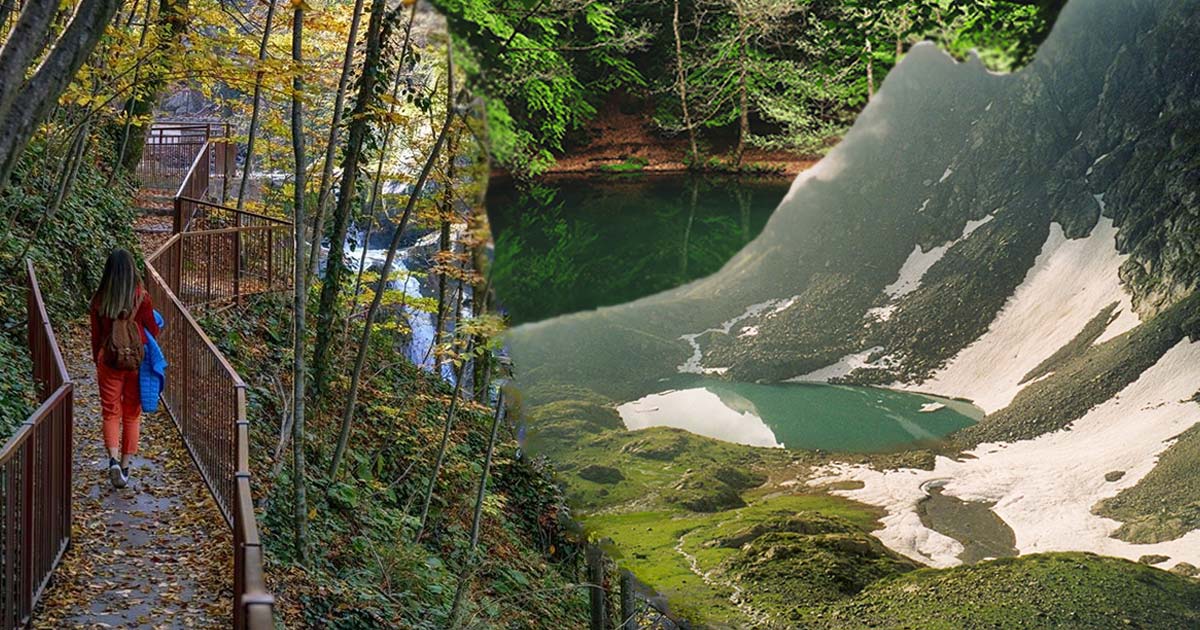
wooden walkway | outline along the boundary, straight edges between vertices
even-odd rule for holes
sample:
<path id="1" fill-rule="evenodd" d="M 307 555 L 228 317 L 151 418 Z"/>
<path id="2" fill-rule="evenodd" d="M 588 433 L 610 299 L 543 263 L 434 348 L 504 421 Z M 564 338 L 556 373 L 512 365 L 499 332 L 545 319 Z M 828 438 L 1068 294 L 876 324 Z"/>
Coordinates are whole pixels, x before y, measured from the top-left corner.
<path id="1" fill-rule="evenodd" d="M 187 453 L 177 430 L 163 412 L 143 415 L 139 454 L 134 460 L 130 487 L 114 490 L 108 480 L 101 434 L 100 405 L 85 321 L 59 333 L 68 368 L 75 384 L 74 516 L 72 542 L 34 617 L 34 628 L 228 628 L 233 589 L 228 576 L 233 572 L 232 535 Z"/>
<path id="2" fill-rule="evenodd" d="M 249 462 L 249 423 L 245 415 L 245 385 L 198 325 L 188 309 L 225 300 L 239 301 L 244 294 L 288 289 L 291 223 L 206 201 L 214 176 L 227 180 L 232 154 L 227 124 L 222 137 L 212 136 L 212 124 L 167 123 L 154 138 L 179 138 L 185 131 L 196 136 L 198 143 L 167 142 L 168 148 L 195 151 L 174 200 L 172 218 L 153 211 L 138 222 L 147 269 L 146 285 L 166 323 L 158 340 L 170 364 L 160 412 L 143 415 L 140 452 L 133 462 L 131 486 L 115 490 L 108 481 L 101 432 L 100 406 L 86 320 L 57 336 L 65 351 L 54 372 L 68 393 L 74 388 L 71 510 L 65 509 L 66 454 L 63 439 L 45 429 L 50 448 L 38 442 L 19 458 L 5 450 L 19 480 L 32 476 L 19 467 L 51 462 L 50 471 L 33 471 L 49 478 L 26 483 L 20 498 L 11 492 L 5 519 L 23 524 L 20 553 L 39 553 L 19 567 L 10 559 L 4 563 L 10 575 L 18 567 L 23 575 L 6 580 L 5 616 L 38 628 L 223 628 L 267 630 L 273 626 L 273 596 L 266 589 Z M 56 515 L 72 515 L 70 545 L 56 570 L 49 554 L 62 532 L 35 532 L 29 515 L 43 504 L 57 506 Z M 54 339 L 42 306 L 30 270 L 30 329 L 41 320 L 46 354 Z M 57 495 L 38 501 L 38 487 L 59 480 Z M 45 380 L 49 358 L 37 355 L 34 372 Z M 71 400 L 60 395 L 65 421 L 70 436 Z M 210 229 L 208 222 L 233 218 L 233 228 Z M 33 589 L 52 568 L 53 574 L 43 593 Z M 147 142 L 147 154 L 153 159 L 157 142 Z M 19 596 L 25 608 L 9 605 Z M 29 616 L 29 601 L 39 602 Z M 65 518 L 56 527 L 65 532 Z"/>

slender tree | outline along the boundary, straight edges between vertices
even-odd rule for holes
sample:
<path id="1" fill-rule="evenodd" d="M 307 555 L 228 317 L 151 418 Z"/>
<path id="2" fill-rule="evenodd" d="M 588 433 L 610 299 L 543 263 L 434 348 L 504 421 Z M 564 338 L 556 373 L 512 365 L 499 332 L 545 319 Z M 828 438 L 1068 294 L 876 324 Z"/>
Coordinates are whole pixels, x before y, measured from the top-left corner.
<path id="1" fill-rule="evenodd" d="M 258 55 L 258 66 L 256 70 L 252 102 L 252 109 L 248 132 L 242 175 L 239 185 L 236 203 L 236 209 L 240 211 L 244 208 L 244 203 L 249 181 L 253 168 L 252 164 L 258 131 L 262 105 L 262 90 L 265 71 L 264 65 L 267 59 L 269 39 L 272 27 L 277 0 L 269 0 Z"/>
<path id="2" fill-rule="evenodd" d="M 485 452 L 485 459 L 475 500 L 467 560 L 460 575 L 453 600 L 449 618 L 451 627 L 456 628 L 460 626 L 461 604 L 471 578 L 477 567 L 476 558 L 482 520 L 483 506 L 487 491 L 487 485 L 500 426 L 504 412 L 503 390 L 497 397 L 488 445 Z"/>
<path id="3" fill-rule="evenodd" d="M 337 202 L 333 217 L 333 229 L 324 279 L 319 298 L 316 328 L 316 339 L 313 356 L 313 380 L 314 396 L 320 396 L 324 391 L 328 372 L 329 352 L 333 338 L 335 313 L 346 266 L 343 249 L 349 226 L 350 214 L 364 146 L 372 119 L 368 114 L 376 99 L 376 90 L 382 59 L 383 44 L 387 30 L 384 26 L 387 0 L 373 0 L 366 37 L 367 45 L 354 108 L 351 113 Z"/>
<path id="4" fill-rule="evenodd" d="M 680 27 L 680 0 L 673 0 L 673 19 L 672 23 L 675 52 L 676 77 L 677 87 L 684 126 L 688 136 L 690 151 L 688 162 L 693 166 L 697 163 L 699 156 L 695 130 L 688 107 L 687 82 Z"/>
<path id="5" fill-rule="evenodd" d="M 323 237 L 325 214 L 332 183 L 335 153 L 341 130 L 345 98 L 347 92 L 364 4 L 364 0 L 355 0 L 351 22 L 346 42 L 338 85 L 335 97 L 328 138 L 326 145 L 317 201 L 314 214 L 309 265 L 306 281 L 310 283 L 316 274 L 319 262 L 320 244 Z"/>
<path id="6" fill-rule="evenodd" d="M 294 505 L 294 543 L 297 556 L 302 564 L 308 564 L 307 528 L 306 467 L 304 448 L 305 414 L 305 353 L 307 286 L 305 282 L 306 263 L 305 228 L 306 163 L 302 96 L 304 87 L 303 70 L 303 25 L 305 5 L 303 0 L 293 0 L 292 48 L 293 78 L 291 101 L 291 130 L 294 159 L 294 241 L 293 300 L 294 320 L 293 343 L 293 417 L 292 430 Z"/>
<path id="7" fill-rule="evenodd" d="M 422 537 L 428 522 L 428 517 L 434 491 L 443 466 L 449 442 L 449 438 L 452 431 L 468 360 L 474 349 L 474 340 L 472 336 L 468 342 L 464 353 L 459 364 L 455 380 L 455 386 L 442 430 L 442 434 L 438 452 L 423 499 L 419 525 L 414 540 L 419 541 Z"/>
<path id="8" fill-rule="evenodd" d="M 389 280 L 392 267 L 411 214 L 437 160 L 455 115 L 454 71 L 452 43 L 448 43 L 446 73 L 447 93 L 445 118 L 413 188 L 409 192 L 407 204 L 390 241 L 371 304 L 366 315 L 345 404 L 338 441 L 330 466 L 330 477 L 336 479 L 341 460 L 347 447 L 357 402 L 357 398 L 373 325 Z M 461 384 L 461 372 L 456 392 Z"/>
<path id="9" fill-rule="evenodd" d="M 146 81 L 138 85 L 142 67 L 140 61 L 136 72 L 137 76 L 133 93 L 124 106 L 129 137 L 123 139 L 120 160 L 122 171 L 133 173 L 142 157 L 146 131 L 150 126 L 140 119 L 151 113 L 165 85 L 171 49 L 178 44 L 188 29 L 189 21 L 190 0 L 158 0 L 157 30 L 164 34 L 157 43 L 154 57 L 146 67 Z M 150 24 L 148 0 L 146 26 Z"/>

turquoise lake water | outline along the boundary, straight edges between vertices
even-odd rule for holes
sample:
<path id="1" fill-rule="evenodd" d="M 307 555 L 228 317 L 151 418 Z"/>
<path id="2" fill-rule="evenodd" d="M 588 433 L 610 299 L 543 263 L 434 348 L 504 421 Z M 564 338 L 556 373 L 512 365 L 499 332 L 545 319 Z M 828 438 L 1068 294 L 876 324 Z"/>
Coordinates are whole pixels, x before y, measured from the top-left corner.
<path id="1" fill-rule="evenodd" d="M 982 411 L 965 402 L 906 392 L 878 388 L 815 384 L 756 384 L 698 378 L 680 383 L 674 388 L 646 396 L 617 407 L 628 429 L 634 430 L 654 426 L 672 426 L 717 439 L 756 446 L 858 452 L 880 452 L 934 442 L 948 434 L 973 424 L 982 417 Z"/>

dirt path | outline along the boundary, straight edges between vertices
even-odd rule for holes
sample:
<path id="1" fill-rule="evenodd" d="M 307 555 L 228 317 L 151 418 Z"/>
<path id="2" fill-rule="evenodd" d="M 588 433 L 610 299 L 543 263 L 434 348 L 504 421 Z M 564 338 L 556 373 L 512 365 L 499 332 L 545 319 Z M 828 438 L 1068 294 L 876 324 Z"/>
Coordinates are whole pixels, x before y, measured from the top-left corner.
<path id="1" fill-rule="evenodd" d="M 75 383 L 75 445 L 72 543 L 42 600 L 41 608 L 34 616 L 34 628 L 222 628 L 231 625 L 232 569 L 232 536 L 166 413 L 143 415 L 139 454 L 134 460 L 130 486 L 119 490 L 111 488 L 104 466 L 107 460 L 102 445 L 99 400 L 86 327 L 81 322 L 60 332 L 68 369 Z"/>

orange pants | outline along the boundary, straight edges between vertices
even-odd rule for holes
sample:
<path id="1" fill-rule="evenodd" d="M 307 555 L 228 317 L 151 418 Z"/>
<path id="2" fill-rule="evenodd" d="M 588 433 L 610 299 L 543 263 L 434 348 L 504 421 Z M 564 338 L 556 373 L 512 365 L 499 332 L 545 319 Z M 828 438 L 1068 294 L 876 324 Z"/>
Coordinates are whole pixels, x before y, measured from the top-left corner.
<path id="1" fill-rule="evenodd" d="M 139 370 L 118 370 L 105 365 L 102 357 L 97 366 L 97 379 L 99 388 L 103 421 L 102 425 L 105 448 L 110 449 L 119 447 L 123 455 L 131 455 L 137 452 L 141 413 L 140 390 L 138 378 Z"/>

